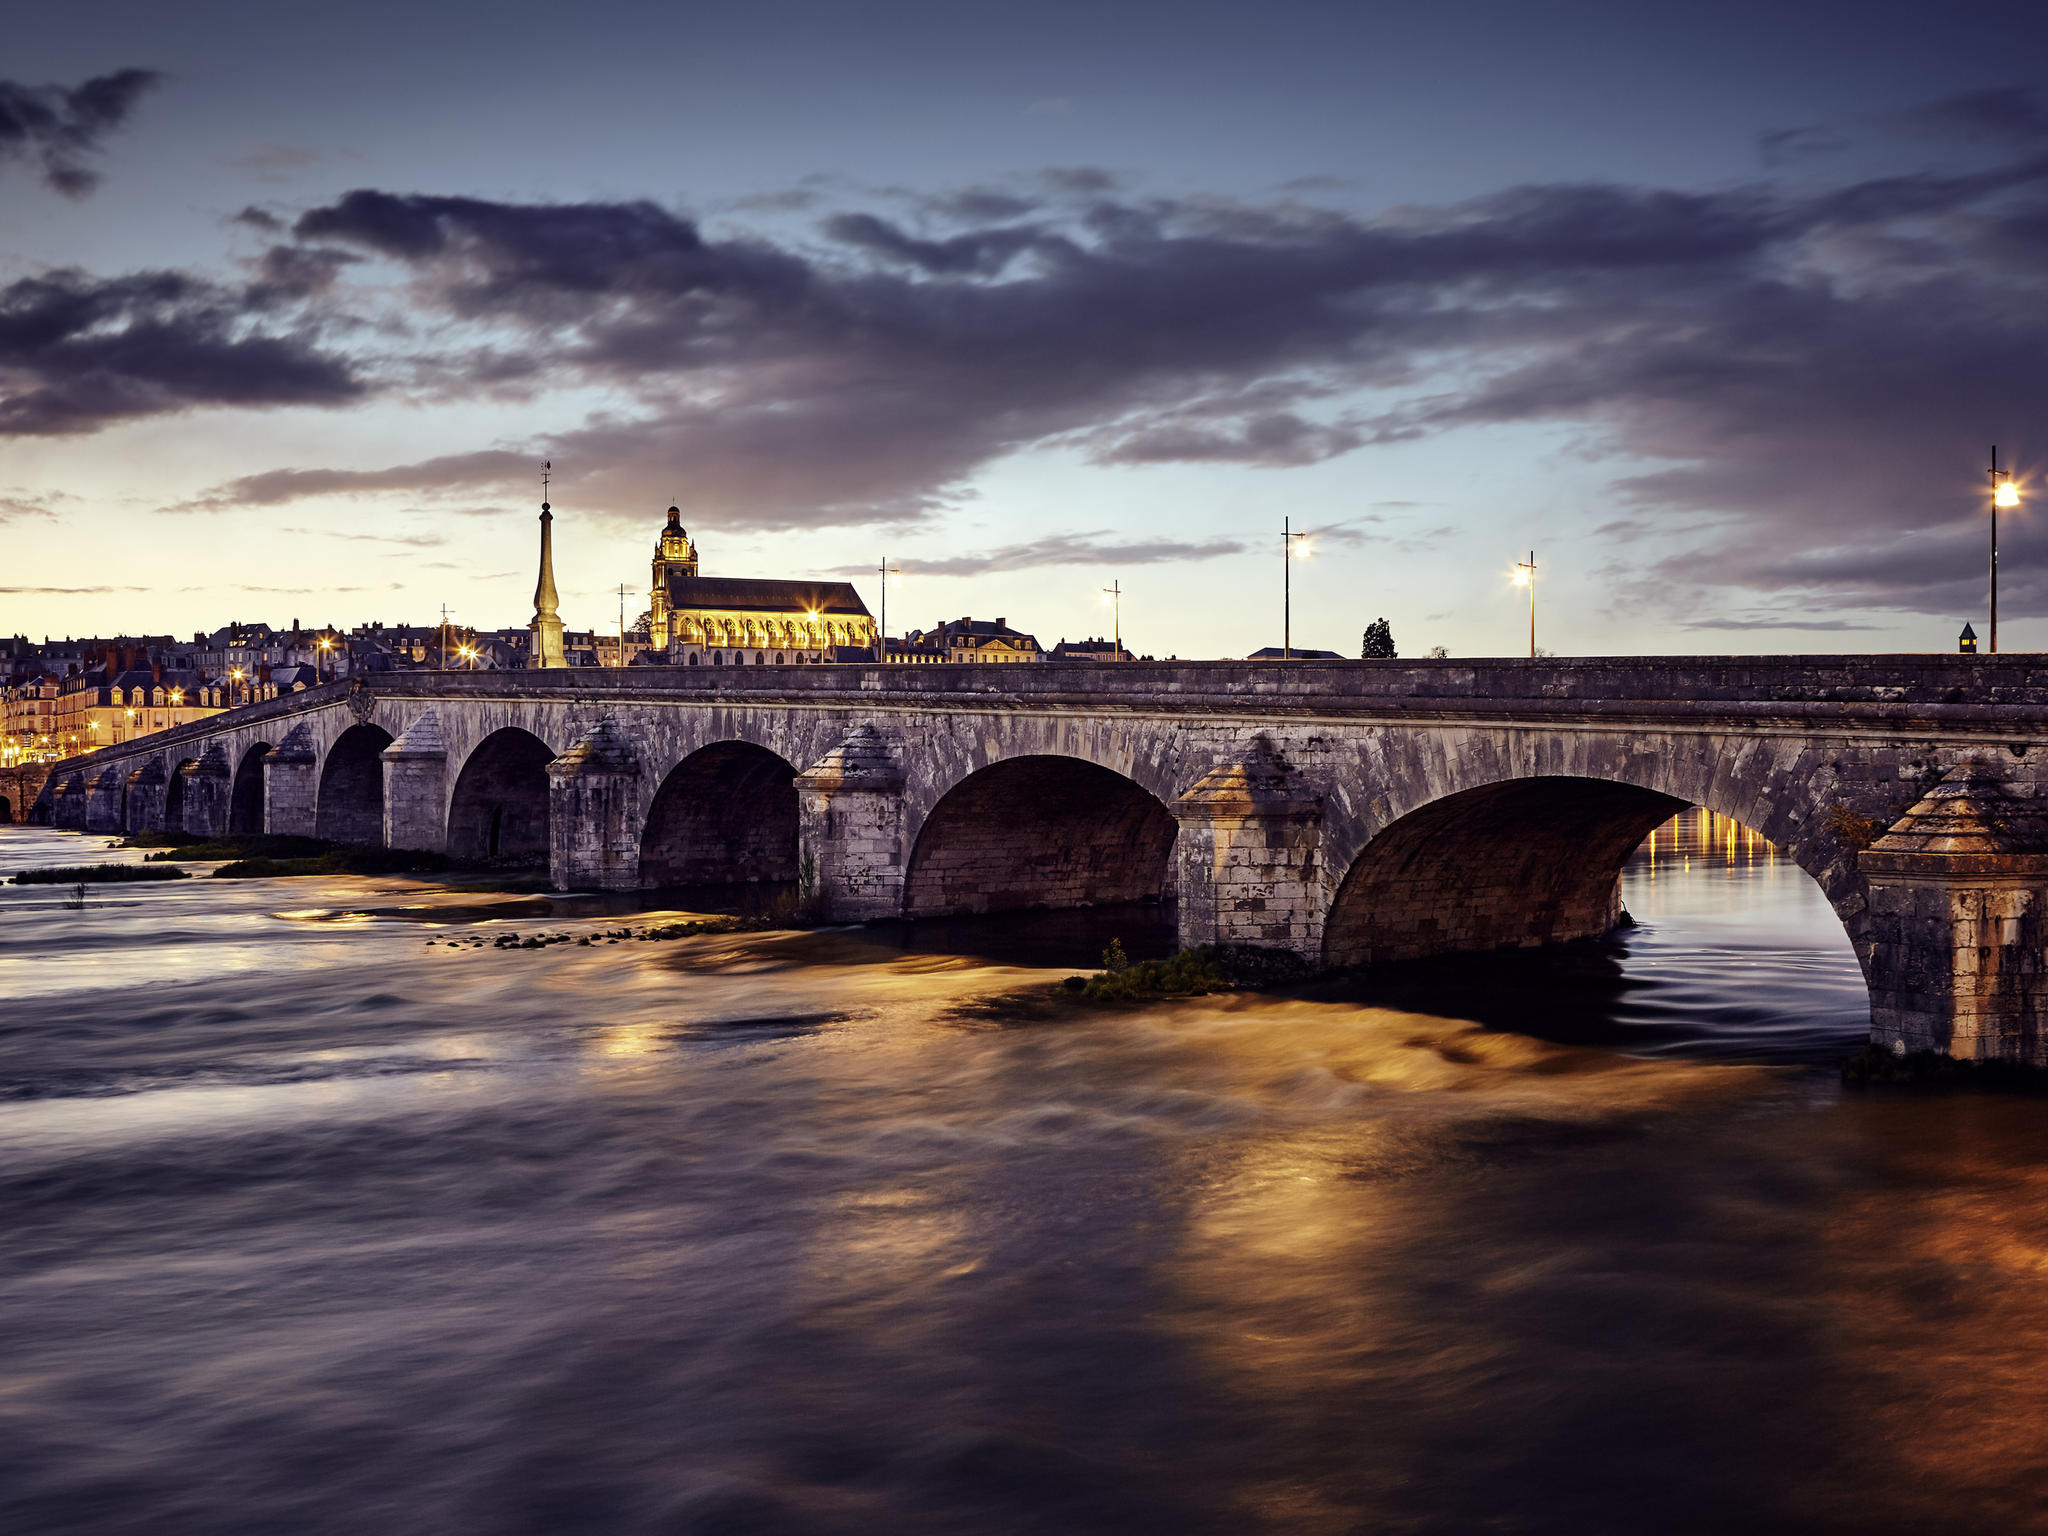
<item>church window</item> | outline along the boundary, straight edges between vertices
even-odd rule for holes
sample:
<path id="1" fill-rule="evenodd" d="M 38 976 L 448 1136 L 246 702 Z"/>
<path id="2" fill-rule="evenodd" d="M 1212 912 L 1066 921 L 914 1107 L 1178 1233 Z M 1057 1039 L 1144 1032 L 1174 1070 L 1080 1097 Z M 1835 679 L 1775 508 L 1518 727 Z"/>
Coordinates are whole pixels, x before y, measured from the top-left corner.
<path id="1" fill-rule="evenodd" d="M 699 664 L 699 657 L 695 652 L 691 652 L 688 658 L 688 665 L 695 666 Z"/>
<path id="2" fill-rule="evenodd" d="M 765 652 L 756 651 L 755 662 L 758 665 L 765 664 Z"/>

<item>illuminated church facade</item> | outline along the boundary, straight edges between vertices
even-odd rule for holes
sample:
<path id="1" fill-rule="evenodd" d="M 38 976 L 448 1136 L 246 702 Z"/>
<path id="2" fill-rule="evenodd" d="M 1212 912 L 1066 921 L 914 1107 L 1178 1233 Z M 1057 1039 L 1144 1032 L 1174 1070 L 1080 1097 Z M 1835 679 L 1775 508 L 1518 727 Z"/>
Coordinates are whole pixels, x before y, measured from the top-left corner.
<path id="1" fill-rule="evenodd" d="M 648 648 L 668 665 L 766 665 L 858 659 L 858 651 L 873 656 L 879 631 L 869 611 L 851 583 L 701 576 L 697 548 L 681 524 L 679 508 L 671 506 L 653 555 Z"/>

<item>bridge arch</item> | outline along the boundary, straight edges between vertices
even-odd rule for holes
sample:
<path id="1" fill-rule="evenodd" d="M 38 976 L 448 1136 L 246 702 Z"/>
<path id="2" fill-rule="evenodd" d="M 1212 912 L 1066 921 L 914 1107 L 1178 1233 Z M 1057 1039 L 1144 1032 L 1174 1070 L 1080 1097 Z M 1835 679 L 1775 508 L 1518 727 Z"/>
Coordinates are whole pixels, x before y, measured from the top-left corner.
<path id="1" fill-rule="evenodd" d="M 455 857 L 529 863 L 546 861 L 550 846 L 549 782 L 545 768 L 557 753 L 537 736 L 519 727 L 504 727 L 483 738 L 465 758 L 449 802 L 446 849 Z"/>
<path id="2" fill-rule="evenodd" d="M 393 742 L 390 733 L 373 724 L 357 724 L 342 732 L 328 748 L 321 765 L 315 816 L 315 836 L 338 842 L 380 846 L 384 836 L 383 766 L 379 754 Z"/>
<path id="3" fill-rule="evenodd" d="M 1360 851 L 1339 885 L 1324 928 L 1324 960 L 1336 967 L 1544 944 L 1594 936 L 1610 930 L 1619 919 L 1618 884 L 1623 862 L 1648 833 L 1691 802 L 1637 786 L 1565 775 L 1500 781 L 1437 798 L 1389 824 Z"/>
<path id="4" fill-rule="evenodd" d="M 1160 898 L 1168 892 L 1177 823 L 1162 799 L 1130 777 L 1083 757 L 1046 753 L 1007 757 L 967 775 L 944 792 L 921 822 L 905 875 L 904 912 L 911 916 L 988 912 L 1039 907 L 1071 907 Z"/>
<path id="5" fill-rule="evenodd" d="M 234 772 L 230 798 L 228 831 L 232 834 L 256 834 L 265 831 L 263 779 L 264 761 L 272 750 L 271 743 L 256 741 L 244 752 Z"/>
<path id="6" fill-rule="evenodd" d="M 650 804 L 640 841 L 640 884 L 650 886 L 794 881 L 798 872 L 798 797 L 794 782 L 798 769 L 777 752 L 745 740 L 723 740 L 701 747 L 678 762 L 663 779 Z"/>
<path id="7" fill-rule="evenodd" d="M 1783 773 L 1744 783 L 1729 773 L 1726 761 L 1707 748 L 1688 761 L 1665 755 L 1620 767 L 1596 762 L 1549 762 L 1527 773 L 1477 771 L 1416 776 L 1440 790 L 1397 805 L 1347 854 L 1331 845 L 1328 869 L 1336 884 L 1323 927 L 1323 959 L 1335 967 L 1558 942 L 1605 933 L 1619 918 L 1619 879 L 1628 857 L 1653 828 L 1694 804 L 1753 828 L 1777 845 L 1821 887 L 1865 965 L 1867 891 L 1850 851 L 1822 829 L 1812 785 Z"/>

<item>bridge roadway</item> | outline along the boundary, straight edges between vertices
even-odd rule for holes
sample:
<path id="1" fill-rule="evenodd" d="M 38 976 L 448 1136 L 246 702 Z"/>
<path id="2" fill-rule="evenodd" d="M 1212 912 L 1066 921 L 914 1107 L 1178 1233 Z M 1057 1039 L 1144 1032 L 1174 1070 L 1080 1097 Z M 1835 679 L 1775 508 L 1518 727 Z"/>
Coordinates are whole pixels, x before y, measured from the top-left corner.
<path id="1" fill-rule="evenodd" d="M 271 831 L 548 865 L 559 889 L 794 880 L 832 921 L 1160 899 L 1175 901 L 1182 940 L 1281 946 L 1329 967 L 1583 939 L 1616 923 L 1621 863 L 1651 827 L 1689 803 L 1735 818 L 1775 842 L 1822 886 L 1854 944 L 1871 989 L 1873 1038 L 1885 1046 L 2047 1063 L 2048 822 L 2038 798 L 2048 746 L 2048 660 L 2031 656 L 1838 656 L 1490 661 L 823 666 L 373 674 L 240 709 L 59 764 L 32 807 L 35 818 L 88 830 Z"/>

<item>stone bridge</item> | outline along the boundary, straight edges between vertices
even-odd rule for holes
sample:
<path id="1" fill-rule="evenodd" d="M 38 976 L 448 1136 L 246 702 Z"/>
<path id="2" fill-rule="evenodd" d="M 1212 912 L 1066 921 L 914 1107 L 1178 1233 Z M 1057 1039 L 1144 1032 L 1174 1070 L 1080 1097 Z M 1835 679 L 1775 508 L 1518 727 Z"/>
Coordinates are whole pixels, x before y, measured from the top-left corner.
<path id="1" fill-rule="evenodd" d="M 1600 935 L 1618 921 L 1618 870 L 1648 830 L 1689 803 L 1735 818 L 1778 844 L 1821 885 L 1853 942 L 1871 989 L 1873 1038 L 1888 1047 L 2047 1063 L 2048 826 L 2037 799 L 2048 746 L 2048 666 L 2030 657 L 1864 656 L 1801 658 L 783 667 L 384 674 L 275 699 L 58 765 L 33 807 L 35 818 L 86 830 L 270 831 L 549 865 L 556 887 L 612 889 L 736 881 L 797 881 L 826 919 L 855 920 L 1145 900 L 1174 901 L 1182 940 L 1279 946 L 1335 968 Z"/>

